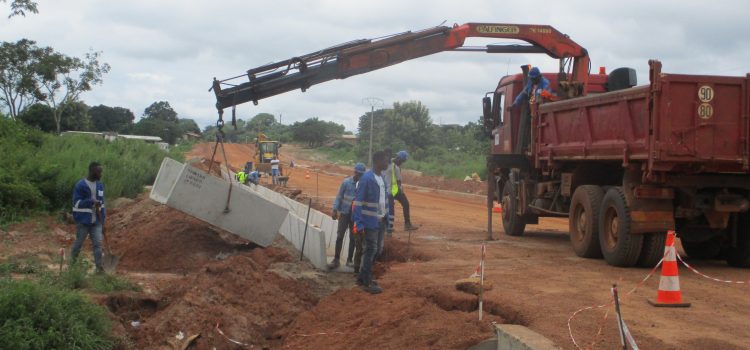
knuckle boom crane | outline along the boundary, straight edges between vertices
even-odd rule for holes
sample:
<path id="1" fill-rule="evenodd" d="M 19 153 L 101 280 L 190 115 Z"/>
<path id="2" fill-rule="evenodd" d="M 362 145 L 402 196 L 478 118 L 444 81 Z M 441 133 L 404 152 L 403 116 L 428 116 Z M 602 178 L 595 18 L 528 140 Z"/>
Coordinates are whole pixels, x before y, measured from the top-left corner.
<path id="1" fill-rule="evenodd" d="M 216 106 L 221 116 L 223 109 L 251 101 L 257 105 L 259 100 L 298 89 L 305 91 L 313 85 L 336 79 L 342 79 L 380 69 L 406 61 L 445 51 L 463 51 L 497 53 L 543 53 L 560 60 L 559 89 L 563 98 L 585 95 L 590 63 L 587 51 L 567 36 L 549 25 L 507 24 L 493 23 L 467 23 L 462 25 L 440 26 L 417 31 L 409 31 L 380 38 L 355 40 L 303 55 L 249 69 L 245 74 L 221 80 L 214 78 L 211 90 L 216 94 Z M 469 37 L 519 39 L 532 45 L 487 45 L 483 47 L 466 47 L 463 42 Z"/>

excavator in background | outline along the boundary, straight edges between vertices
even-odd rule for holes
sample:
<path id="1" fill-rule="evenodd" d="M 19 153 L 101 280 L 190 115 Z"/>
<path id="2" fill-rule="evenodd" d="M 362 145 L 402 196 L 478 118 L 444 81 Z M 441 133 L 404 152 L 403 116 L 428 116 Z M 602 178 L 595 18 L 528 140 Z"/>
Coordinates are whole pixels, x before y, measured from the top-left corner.
<path id="1" fill-rule="evenodd" d="M 544 53 L 560 61 L 557 73 L 542 73 L 556 92 L 555 101 L 532 97 L 517 107 L 513 102 L 529 85 L 529 66 L 521 66 L 521 73 L 502 77 L 495 88 L 482 98 L 483 124 L 492 145 L 487 159 L 488 185 L 488 238 L 492 239 L 492 209 L 495 201 L 502 203 L 502 223 L 506 235 L 521 236 L 528 224 L 537 224 L 540 217 L 568 217 L 572 248 L 579 257 L 604 258 L 611 266 L 653 266 L 662 258 L 668 230 L 675 230 L 686 253 L 693 258 L 726 259 L 730 265 L 750 268 L 750 77 L 669 74 L 661 72 L 661 62 L 649 61 L 650 85 L 636 86 L 636 72 L 630 68 L 618 68 L 607 74 L 603 67 L 593 75 L 587 50 L 554 28 L 546 25 L 470 23 L 450 27 L 442 26 L 374 39 L 356 40 L 297 57 L 253 68 L 240 75 L 222 80 L 214 78 L 212 86 L 221 125 L 225 108 L 251 102 L 298 89 L 305 91 L 315 84 L 365 73 L 406 61 L 445 51 L 500 53 Z M 508 45 L 464 46 L 466 37 L 517 39 L 532 45 Z"/>
<path id="2" fill-rule="evenodd" d="M 262 173 L 271 174 L 271 159 L 278 158 L 281 145 L 278 141 L 269 140 L 265 133 L 259 132 L 256 139 L 255 152 L 254 158 L 255 164 L 254 169 Z M 279 170 L 283 175 L 283 170 L 279 164 Z"/>

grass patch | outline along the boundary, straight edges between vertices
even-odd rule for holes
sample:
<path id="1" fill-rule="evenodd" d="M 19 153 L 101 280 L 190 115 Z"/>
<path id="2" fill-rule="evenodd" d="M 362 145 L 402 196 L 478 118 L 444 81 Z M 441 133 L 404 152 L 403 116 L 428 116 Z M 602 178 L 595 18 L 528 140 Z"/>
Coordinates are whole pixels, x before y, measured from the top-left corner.
<path id="1" fill-rule="evenodd" d="M 349 147 L 344 146 L 342 147 L 321 147 L 316 149 L 316 151 L 322 154 L 328 162 L 334 163 L 340 165 L 350 165 L 352 166 L 358 162 L 368 163 L 367 161 L 359 160 L 355 151 L 353 147 L 349 146 Z"/>
<path id="2" fill-rule="evenodd" d="M 110 336 L 111 328 L 105 309 L 90 302 L 80 293 L 29 280 L 20 280 L 0 279 L 0 344 L 7 349 L 111 349 L 114 344 Z"/>
<path id="3" fill-rule="evenodd" d="M 14 273 L 17 274 L 32 274 L 41 272 L 44 268 L 35 257 L 24 257 L 22 258 L 17 258 L 9 259 L 8 261 L 0 263 L 0 276 L 9 276 Z"/>
<path id="4" fill-rule="evenodd" d="M 106 294 L 121 291 L 141 291 L 140 287 L 123 278 L 110 274 L 104 274 L 100 275 L 94 275 L 89 277 L 88 282 L 91 290 L 100 293 Z"/>
<path id="5" fill-rule="evenodd" d="M 122 140 L 108 141 L 80 135 L 58 136 L 44 133 L 7 118 L 0 118 L 0 174 L 0 225 L 20 221 L 36 213 L 51 212 L 58 210 L 70 210 L 72 189 L 76 182 L 86 175 L 88 164 L 92 161 L 97 161 L 102 164 L 104 169 L 102 181 L 105 187 L 105 196 L 107 200 L 123 197 L 133 198 L 143 192 L 143 186 L 153 183 L 163 158 L 169 156 L 178 160 L 183 160 L 183 154 L 191 144 L 179 145 L 171 148 L 169 152 L 160 149 L 156 145 L 134 140 Z"/>
<path id="6" fill-rule="evenodd" d="M 40 275 L 40 282 L 47 285 L 71 290 L 84 289 L 99 293 L 106 294 L 119 291 L 140 291 L 140 288 L 126 279 L 113 274 L 89 274 L 92 265 L 88 260 L 79 258 L 77 262 L 61 272 L 46 271 Z"/>

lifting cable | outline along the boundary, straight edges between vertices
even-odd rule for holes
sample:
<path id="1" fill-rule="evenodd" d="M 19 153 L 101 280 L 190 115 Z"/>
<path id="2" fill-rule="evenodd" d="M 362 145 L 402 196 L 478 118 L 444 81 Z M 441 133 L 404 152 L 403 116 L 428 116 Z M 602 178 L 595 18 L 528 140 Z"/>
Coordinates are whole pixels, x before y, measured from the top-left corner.
<path id="1" fill-rule="evenodd" d="M 230 212 L 229 204 L 230 202 L 232 191 L 232 177 L 225 151 L 224 144 L 225 133 L 223 131 L 223 127 L 225 123 L 223 119 L 223 110 L 219 108 L 218 115 L 218 119 L 216 123 L 217 130 L 216 137 L 216 143 L 213 150 L 208 172 L 210 176 L 211 172 L 218 147 L 221 146 L 222 153 L 229 183 L 229 187 L 224 212 L 225 214 Z M 236 129 L 236 106 L 233 106 L 232 111 L 232 124 Z M 218 172 L 221 172 L 220 168 Z"/>

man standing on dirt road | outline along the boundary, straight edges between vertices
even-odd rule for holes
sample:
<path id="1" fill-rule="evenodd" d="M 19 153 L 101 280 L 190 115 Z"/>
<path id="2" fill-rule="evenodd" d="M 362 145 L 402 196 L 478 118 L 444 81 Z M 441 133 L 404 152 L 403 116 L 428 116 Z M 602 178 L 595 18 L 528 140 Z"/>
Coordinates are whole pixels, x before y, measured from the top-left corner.
<path id="1" fill-rule="evenodd" d="M 328 266 L 329 270 L 339 267 L 340 255 L 342 249 L 344 237 L 348 228 L 350 234 L 348 253 L 346 264 L 348 266 L 352 266 L 352 260 L 354 255 L 355 243 L 355 238 L 353 232 L 353 223 L 351 213 L 352 203 L 356 194 L 356 187 L 357 183 L 366 170 L 364 163 L 357 163 L 354 168 L 353 176 L 345 178 L 341 184 L 333 205 L 333 211 L 332 216 L 334 220 L 338 220 L 337 234 L 334 260 Z"/>
<path id="2" fill-rule="evenodd" d="M 383 173 L 388 193 L 389 206 L 388 225 L 388 234 L 390 235 L 394 230 L 395 210 L 394 199 L 398 201 L 402 205 L 404 220 L 404 227 L 405 231 L 410 231 L 418 229 L 418 226 L 412 225 L 410 218 L 410 211 L 409 202 L 402 188 L 402 179 L 400 167 L 408 158 L 408 153 L 402 150 L 398 152 L 396 157 L 390 163 L 388 167 Z"/>
<path id="3" fill-rule="evenodd" d="M 377 253 L 382 252 L 382 245 L 386 223 L 386 216 L 388 212 L 388 203 L 386 193 L 386 187 L 381 175 L 388 163 L 388 155 L 382 151 L 373 153 L 373 168 L 362 176 L 357 186 L 352 215 L 359 235 L 363 235 L 364 241 L 364 254 L 362 258 L 362 265 L 358 276 L 357 283 L 365 291 L 372 294 L 377 294 L 383 291 L 373 279 L 372 272 L 374 261 Z"/>
<path id="4" fill-rule="evenodd" d="M 93 250 L 96 269 L 96 273 L 103 273 L 102 260 L 102 245 L 103 235 L 102 233 L 106 212 L 104 205 L 104 188 L 101 182 L 102 166 L 96 162 L 90 162 L 88 169 L 88 176 L 78 181 L 74 187 L 73 194 L 73 217 L 77 225 L 76 238 L 72 248 L 71 257 L 71 262 L 75 262 L 82 246 L 87 236 L 90 236 L 93 244 Z"/>
<path id="5" fill-rule="evenodd" d="M 272 184 L 277 185 L 278 183 L 278 178 L 280 175 L 280 168 L 279 166 L 280 162 L 276 156 L 274 156 L 272 160 L 270 162 L 271 166 Z"/>

